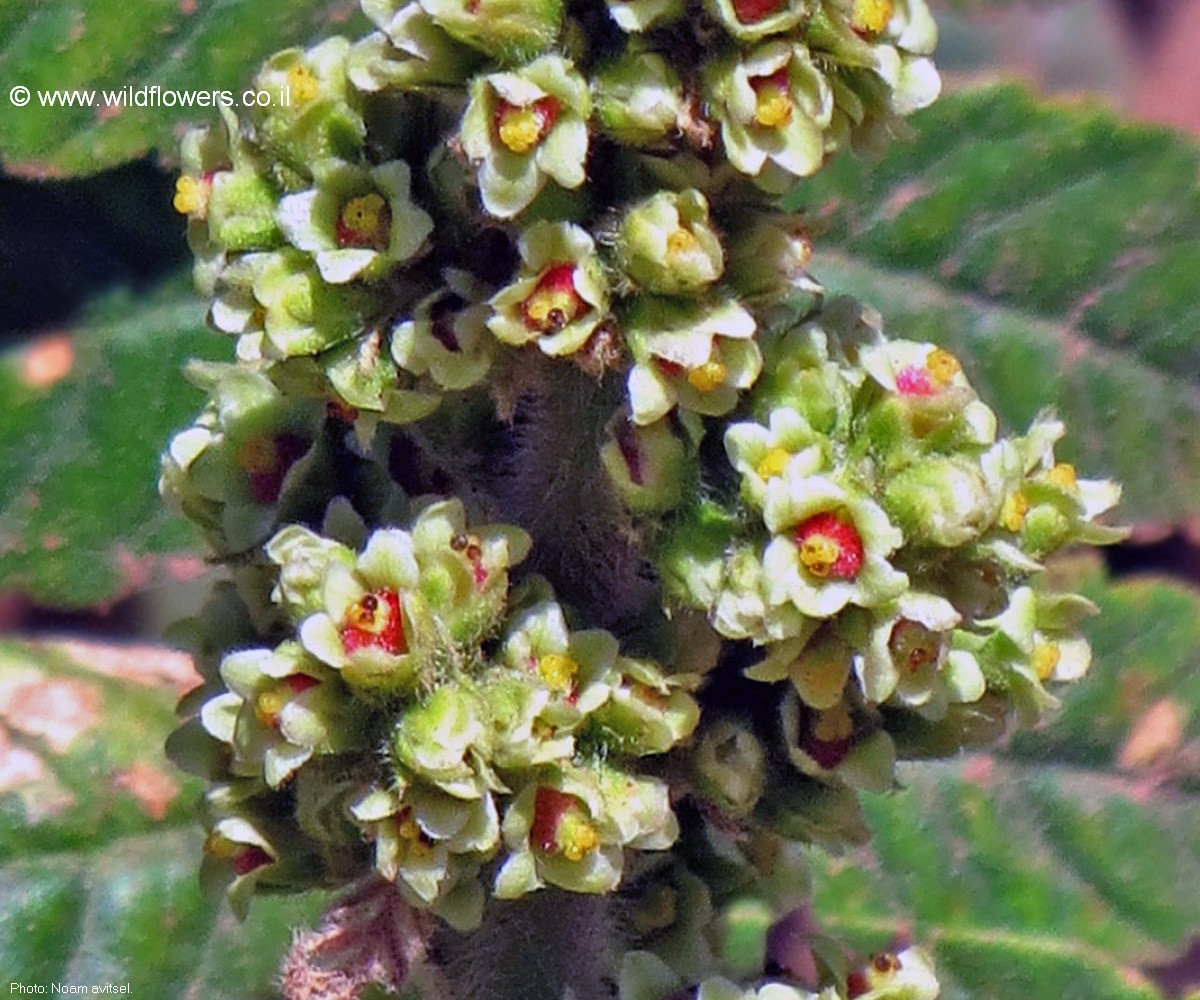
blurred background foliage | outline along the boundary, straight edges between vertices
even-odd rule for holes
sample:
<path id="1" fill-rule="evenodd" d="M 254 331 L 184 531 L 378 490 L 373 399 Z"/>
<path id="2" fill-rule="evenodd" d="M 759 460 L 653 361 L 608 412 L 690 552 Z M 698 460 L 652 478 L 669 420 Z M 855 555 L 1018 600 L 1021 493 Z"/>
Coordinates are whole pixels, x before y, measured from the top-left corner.
<path id="1" fill-rule="evenodd" d="M 1119 476 L 1135 539 L 1098 559 L 1068 559 L 1053 570 L 1081 586 L 1103 609 L 1090 628 L 1097 663 L 1051 724 L 984 755 L 912 768 L 905 792 L 867 800 L 876 841 L 853 856 L 791 855 L 772 899 L 735 898 L 724 920 L 730 968 L 804 968 L 809 938 L 804 913 L 770 929 L 770 917 L 810 896 L 819 925 L 865 951 L 910 940 L 934 947 L 948 1000 L 1162 1000 L 1200 996 L 1200 298 L 1200 152 L 1187 131 L 1200 131 L 1200 5 L 1193 0 L 945 1 L 939 12 L 948 96 L 914 120 L 916 137 L 873 162 L 844 158 L 788 196 L 817 236 L 816 276 L 877 306 L 893 334 L 932 339 L 953 349 L 1011 430 L 1052 404 L 1069 423 L 1068 457 L 1086 474 Z M 245 927 L 197 891 L 191 811 L 199 789 L 161 758 L 174 699 L 192 683 L 187 658 L 156 645 L 166 623 L 194 609 L 212 577 L 188 528 L 163 510 L 155 492 L 158 453 L 202 402 L 179 374 L 186 357 L 228 358 L 231 344 L 204 330 L 204 305 L 191 293 L 183 220 L 171 210 L 172 161 L 185 118 L 175 109 L 17 109 L 5 103 L 10 86 L 241 89 L 263 57 L 288 44 L 361 27 L 345 0 L 125 0 L 19 0 L 0 5 L 0 967 L 11 982 L 129 982 L 134 996 L 266 997 L 291 926 L 314 918 L 323 900 L 259 901 Z"/>

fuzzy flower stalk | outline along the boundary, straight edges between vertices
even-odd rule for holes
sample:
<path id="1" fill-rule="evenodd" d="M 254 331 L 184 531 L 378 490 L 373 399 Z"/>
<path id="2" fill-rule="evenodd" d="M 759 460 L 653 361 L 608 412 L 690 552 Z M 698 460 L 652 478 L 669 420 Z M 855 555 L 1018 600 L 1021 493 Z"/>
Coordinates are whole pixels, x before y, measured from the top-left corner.
<path id="1" fill-rule="evenodd" d="M 361 0 L 372 32 L 273 55 L 255 83 L 290 100 L 186 136 L 176 194 L 213 328 L 230 339 L 228 360 L 188 366 L 209 402 L 162 456 L 162 495 L 198 527 L 227 576 L 185 634 L 203 677 L 167 747 L 175 762 L 205 779 L 202 879 L 245 918 L 257 894 L 343 889 L 324 927 L 298 938 L 282 976 L 288 998 L 365 996 L 372 985 L 447 1000 L 602 1000 L 616 988 L 626 1000 L 931 1000 L 939 994 L 931 956 L 918 946 L 868 957 L 825 946 L 807 979 L 738 978 L 721 939 L 732 903 L 751 894 L 777 918 L 805 902 L 777 888 L 798 843 L 843 848 L 867 839 L 857 792 L 895 787 L 897 762 L 978 745 L 1040 717 L 1089 666 L 1086 599 L 1043 586 L 1039 574 L 1057 550 L 1122 538 L 1100 519 L 1120 498 L 1116 484 L 1086 477 L 1055 453 L 1066 429 L 1052 412 L 1007 436 L 948 345 L 887 338 L 873 311 L 829 292 L 808 272 L 814 249 L 804 217 L 783 212 L 777 198 L 846 149 L 879 145 L 938 95 L 934 25 L 923 0 Z"/>

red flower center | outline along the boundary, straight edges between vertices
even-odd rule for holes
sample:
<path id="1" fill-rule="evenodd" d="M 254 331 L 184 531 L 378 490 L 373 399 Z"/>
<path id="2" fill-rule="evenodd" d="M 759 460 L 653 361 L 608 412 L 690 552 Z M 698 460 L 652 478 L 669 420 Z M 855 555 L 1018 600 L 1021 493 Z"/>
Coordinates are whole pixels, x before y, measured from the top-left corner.
<path id="1" fill-rule="evenodd" d="M 384 588 L 366 594 L 348 610 L 340 632 L 345 652 L 349 655 L 362 648 L 376 648 L 393 655 L 399 655 L 408 651 L 399 596 L 394 590 Z"/>
<path id="2" fill-rule="evenodd" d="M 785 6 L 786 0 L 733 0 L 732 5 L 738 21 L 743 24 L 754 24 L 778 12 Z"/>
<path id="3" fill-rule="evenodd" d="M 589 312 L 592 307 L 577 293 L 574 282 L 577 266 L 571 262 L 551 266 L 544 271 L 532 293 L 525 300 L 520 306 L 525 328 L 542 333 L 557 333 L 570 323 Z"/>
<path id="4" fill-rule="evenodd" d="M 264 727 L 279 730 L 279 716 L 283 709 L 293 697 L 319 685 L 321 681 L 309 675 L 299 673 L 286 676 L 259 693 L 254 702 L 255 713 L 258 720 Z"/>
<path id="5" fill-rule="evenodd" d="M 284 480 L 289 470 L 310 448 L 311 442 L 307 437 L 287 432 L 274 436 L 262 436 L 248 439 L 238 448 L 235 458 L 238 466 L 248 475 L 251 494 L 255 502 L 262 505 L 269 505 L 278 502 Z"/>
<path id="6" fill-rule="evenodd" d="M 599 846 L 599 834 L 589 820 L 582 802 L 574 796 L 548 787 L 538 787 L 535 798 L 534 815 L 530 835 L 532 845 L 546 854 L 563 856 L 572 861 L 579 861 L 589 851 Z"/>
<path id="7" fill-rule="evenodd" d="M 384 198 L 377 193 L 371 193 L 350 199 L 343 207 L 335 224 L 335 238 L 339 247 L 366 248 L 382 251 L 388 247 L 391 229 L 391 210 Z"/>
<path id="8" fill-rule="evenodd" d="M 896 623 L 891 632 L 888 645 L 896 666 L 910 674 L 915 674 L 923 668 L 937 662 L 941 647 L 938 636 L 919 623 L 904 618 Z"/>
<path id="9" fill-rule="evenodd" d="M 527 154 L 537 146 L 552 128 L 560 112 L 560 102 L 552 96 L 547 96 L 525 105 L 516 105 L 502 98 L 498 100 L 494 118 L 494 125 L 497 139 L 505 148 L 519 155 Z"/>
<path id="10" fill-rule="evenodd" d="M 864 553 L 862 539 L 853 524 L 841 520 L 832 513 L 824 512 L 807 519 L 795 529 L 795 538 L 800 550 L 799 554 L 801 563 L 807 571 L 820 578 L 830 577 L 851 580 L 856 577 L 861 567 Z"/>
<path id="11" fill-rule="evenodd" d="M 255 845 L 244 845 L 235 852 L 231 859 L 232 868 L 237 876 L 243 876 L 262 866 L 272 863 L 270 855 L 263 849 Z"/>

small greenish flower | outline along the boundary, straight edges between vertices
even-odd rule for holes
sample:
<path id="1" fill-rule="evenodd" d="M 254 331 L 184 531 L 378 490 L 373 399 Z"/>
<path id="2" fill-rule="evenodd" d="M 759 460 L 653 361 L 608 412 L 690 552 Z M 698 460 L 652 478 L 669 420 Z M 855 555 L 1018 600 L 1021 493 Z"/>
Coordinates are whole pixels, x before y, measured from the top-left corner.
<path id="1" fill-rule="evenodd" d="M 522 529 L 506 524 L 468 525 L 464 507 L 458 499 L 434 502 L 421 512 L 412 525 L 412 541 L 420 572 L 420 605 L 413 605 L 419 635 L 427 631 L 440 644 L 451 643 L 463 649 L 472 649 L 492 633 L 501 620 L 506 604 L 509 582 L 508 569 L 523 560 L 530 550 L 531 539 Z"/>
<path id="2" fill-rule="evenodd" d="M 521 530 L 500 524 L 468 529 L 462 504 L 455 499 L 431 504 L 417 518 L 410 533 L 393 528 L 374 532 L 351 568 L 343 557 L 329 559 L 321 588 L 321 609 L 300 622 L 300 638 L 305 647 L 322 661 L 340 671 L 351 687 L 383 693 L 408 693 L 423 675 L 444 669 L 447 662 L 476 655 L 475 649 L 497 624 L 504 608 L 508 585 L 507 568 L 525 557 L 530 539 Z M 281 568 L 281 579 L 291 571 L 287 561 Z M 296 558 L 305 559 L 305 550 L 299 547 Z"/>
<path id="3" fill-rule="evenodd" d="M 480 695 L 488 707 L 490 718 L 490 764 L 499 771 L 527 769 L 549 764 L 563 764 L 575 754 L 574 719 L 563 720 L 552 703 L 560 700 L 569 704 L 570 692 L 549 687 L 536 667 L 524 670 L 500 669 L 494 664 L 480 682 Z M 566 724 L 558 725 L 548 720 L 552 716 Z M 547 654 L 552 665 L 554 654 Z"/>
<path id="4" fill-rule="evenodd" d="M 775 185 L 778 172 L 787 178 L 811 176 L 821 165 L 825 152 L 824 130 L 831 122 L 834 96 L 823 73 L 814 65 L 807 50 L 798 43 L 771 40 L 745 55 L 722 59 L 709 66 L 705 74 L 706 92 L 713 112 L 719 122 L 728 160 L 741 172 Z"/>
<path id="5" fill-rule="evenodd" d="M 479 923 L 485 896 L 476 876 L 481 862 L 493 855 L 499 843 L 499 819 L 491 794 L 468 800 L 457 799 L 419 784 L 411 784 L 393 789 L 372 789 L 351 806 L 351 812 L 375 847 L 376 868 L 384 878 L 398 885 L 408 900 L 433 911 L 459 930 L 471 929 Z"/>
<path id="6" fill-rule="evenodd" d="M 1037 560 L 1066 544 L 1076 541 L 1096 545 L 1111 544 L 1128 537 L 1128 530 L 1095 523 L 1094 519 L 1119 503 L 1121 492 L 1119 484 L 1109 480 L 1080 480 L 1073 465 L 1056 461 L 1053 447 L 1065 431 L 1062 423 L 1050 417 L 1042 416 L 1035 421 L 1028 434 L 1015 443 L 1023 461 L 1025 479 L 1005 498 L 999 518 L 999 526 L 1007 532 L 1016 534 L 1020 550 Z"/>
<path id="7" fill-rule="evenodd" d="M 877 504 L 823 476 L 785 476 L 770 480 L 763 517 L 773 536 L 763 556 L 766 597 L 772 606 L 790 601 L 802 614 L 827 619 L 849 604 L 872 608 L 897 597 L 908 588 L 908 577 L 891 566 L 886 557 L 903 543 L 903 536 Z"/>
<path id="8" fill-rule="evenodd" d="M 527 784 L 510 804 L 502 825 L 503 840 L 510 853 L 496 875 L 493 893 L 501 899 L 516 898 L 550 883 L 576 892 L 609 893 L 619 885 L 623 866 L 622 845 L 606 813 L 605 804 L 594 779 L 588 773 L 572 769 L 547 774 L 545 783 Z"/>
<path id="9" fill-rule="evenodd" d="M 759 216 L 739 226 L 729 235 L 726 278 L 737 290 L 742 298 L 761 298 L 771 300 L 800 291 L 818 292 L 821 286 L 806 275 L 812 256 L 812 241 L 806 227 L 789 216 Z"/>
<path id="10" fill-rule="evenodd" d="M 1031 587 L 1023 586 L 1014 590 L 1004 611 L 994 618 L 977 621 L 977 627 L 986 631 L 976 637 L 956 633 L 959 644 L 976 655 L 989 683 L 1011 691 L 1017 707 L 1026 722 L 1033 722 L 1047 709 L 1057 706 L 1057 700 L 1045 690 L 1044 684 L 1078 680 L 1088 671 L 1092 657 L 1090 645 L 1079 631 L 1079 626 L 1086 617 L 1096 613 L 1096 606 L 1079 595 L 1035 592 Z"/>
<path id="11" fill-rule="evenodd" d="M 419 680 L 420 659 L 413 647 L 412 606 L 420 575 L 410 534 L 396 529 L 387 529 L 374 532 L 351 569 L 342 559 L 329 561 L 324 581 L 321 610 L 305 618 L 300 626 L 300 640 L 306 650 L 337 671 L 353 689 L 384 694 L 408 693 Z"/>
<path id="12" fill-rule="evenodd" d="M 461 124 L 461 143 L 468 158 L 478 165 L 478 180 L 484 208 L 498 218 L 512 218 L 528 206 L 550 178 L 567 190 L 583 185 L 589 142 L 587 121 L 592 109 L 587 82 L 570 61 L 558 55 L 547 55 L 517 70 L 479 77 L 471 84 L 470 99 Z"/>
<path id="13" fill-rule="evenodd" d="M 613 423 L 610 435 L 600 451 L 601 462 L 625 505 L 637 513 L 661 513 L 675 508 L 681 501 L 685 486 L 695 480 L 695 443 L 701 435 L 700 428 L 677 427 L 670 419 L 661 420 L 647 426 L 637 426 L 621 413 Z"/>
<path id="14" fill-rule="evenodd" d="M 435 391 L 424 391 L 410 373 L 398 370 L 385 346 L 382 332 L 376 329 L 335 347 L 319 356 L 318 363 L 335 396 L 354 413 L 355 426 L 364 445 L 372 439 L 376 424 L 381 420 L 397 424 L 413 423 L 426 417 L 438 407 L 442 396 Z"/>
<path id="15" fill-rule="evenodd" d="M 438 86 L 463 86 L 481 62 L 479 55 L 453 38 L 413 0 L 364 0 L 362 6 L 365 14 L 381 29 L 353 45 L 347 57 L 347 77 L 360 91 L 371 92 L 393 88 L 401 90 Z"/>
<path id="16" fill-rule="evenodd" d="M 269 560 L 280 568 L 277 583 L 271 593 L 271 600 L 284 611 L 292 621 L 300 621 L 321 609 L 322 591 L 325 579 L 332 564 L 340 563 L 352 569 L 355 562 L 354 553 L 345 545 L 320 535 L 301 525 L 292 524 L 282 527 L 263 548 Z"/>
<path id="17" fill-rule="evenodd" d="M 615 61 L 599 68 L 592 78 L 592 96 L 595 119 L 603 130 L 623 145 L 642 146 L 654 144 L 671 135 L 677 128 L 684 111 L 684 101 L 681 81 L 662 56 L 656 53 L 629 50 Z M 616 15 L 617 5 L 613 4 L 614 18 L 620 22 Z M 634 5 L 621 4 L 623 9 Z M 662 0 L 669 4 L 675 0 Z"/>
<path id="18" fill-rule="evenodd" d="M 868 643 L 858 666 L 861 685 L 866 699 L 880 703 L 890 699 L 927 717 L 935 719 L 944 717 L 950 703 L 973 703 L 983 696 L 986 687 L 984 676 L 976 659 L 968 650 L 952 647 L 953 630 L 960 622 L 959 612 L 945 599 L 932 594 L 911 592 L 901 596 L 896 603 L 877 612 Z"/>
<path id="19" fill-rule="evenodd" d="M 911 947 L 897 953 L 883 953 L 876 955 L 862 968 L 851 973 L 847 982 L 848 995 L 859 1000 L 935 1000 L 941 992 L 931 957 L 921 948 Z"/>
<path id="20" fill-rule="evenodd" d="M 592 239 L 582 227 L 564 223 L 537 222 L 523 233 L 518 245 L 522 263 L 517 279 L 490 299 L 493 313 L 486 325 L 501 342 L 516 346 L 534 342 L 545 353 L 554 357 L 573 353 L 582 347 L 608 313 L 608 286 Z"/>
<path id="21" fill-rule="evenodd" d="M 478 798 L 486 794 L 487 774 L 482 764 L 491 757 L 488 742 L 489 728 L 486 708 L 473 684 L 465 681 L 450 681 L 439 686 L 420 703 L 406 709 L 399 717 L 391 735 L 391 747 L 394 759 L 404 774 L 410 774 L 458 799 Z"/>
<path id="22" fill-rule="evenodd" d="M 721 276 L 724 266 L 724 251 L 710 220 L 708 202 L 698 190 L 689 189 L 682 192 L 663 191 L 629 208 L 622 219 L 616 235 L 617 259 L 626 275 L 645 291 L 667 295 L 693 295 L 707 289 Z"/>
<path id="23" fill-rule="evenodd" d="M 794 410 L 819 434 L 842 440 L 848 439 L 854 414 L 853 398 L 862 381 L 862 375 L 841 365 L 831 356 L 829 319 L 824 313 L 816 319 L 764 342 L 765 361 L 763 374 L 751 397 L 753 411 L 761 424 L 767 422 L 776 408 L 785 407 Z"/>
<path id="24" fill-rule="evenodd" d="M 620 678 L 617 668 L 619 648 L 615 637 L 603 630 L 568 631 L 561 607 L 553 599 L 538 602 L 516 614 L 509 623 L 500 654 L 501 659 L 513 669 L 537 679 L 550 696 L 539 708 L 538 718 L 557 732 L 572 732 L 607 701 Z"/>
<path id="25" fill-rule="evenodd" d="M 266 62 L 254 80 L 254 89 L 272 95 L 270 106 L 251 108 L 257 139 L 294 174 L 288 181 L 301 181 L 309 176 L 311 164 L 329 158 L 356 160 L 361 151 L 365 128 L 360 114 L 349 102 L 351 93 L 346 76 L 346 63 L 351 44 L 346 38 L 333 37 L 308 50 L 293 48 L 278 52 Z"/>
<path id="26" fill-rule="evenodd" d="M 774 640 L 805 638 L 811 633 L 811 625 L 791 604 L 782 604 L 773 607 L 767 603 L 761 545 L 742 543 L 722 552 L 716 562 L 717 566 L 712 598 L 707 602 L 711 609 L 711 623 L 717 632 L 729 639 L 751 639 L 760 644 Z"/>
<path id="27" fill-rule="evenodd" d="M 708 7 L 727 31 L 738 40 L 744 42 L 760 39 L 768 35 L 781 34 L 789 31 L 809 16 L 813 5 L 810 0 L 708 0 Z"/>
<path id="28" fill-rule="evenodd" d="M 920 440 L 930 447 L 960 446 L 964 444 L 990 444 L 996 436 L 996 418 L 992 410 L 979 400 L 953 354 L 932 344 L 900 340 L 864 344 L 859 351 L 859 364 L 889 395 L 876 406 L 869 418 L 871 434 L 884 450 L 894 446 L 902 439 Z"/>
<path id="29" fill-rule="evenodd" d="M 247 367 L 215 364 L 189 366 L 189 377 L 212 396 L 211 402 L 192 427 L 180 432 L 172 440 L 162 461 L 160 483 L 161 495 L 202 528 L 219 552 L 243 551 L 262 542 L 275 523 L 281 498 L 301 479 L 324 409 L 311 401 L 288 401 L 264 375 Z"/>
<path id="30" fill-rule="evenodd" d="M 510 853 L 497 874 L 493 893 L 500 898 L 514 898 L 549 884 L 577 892 L 610 893 L 620 882 L 623 865 L 623 846 L 657 851 L 669 847 L 678 835 L 678 825 L 671 810 L 667 786 L 651 779 L 637 778 L 611 767 L 602 766 L 590 770 L 571 766 L 547 773 L 521 789 L 509 807 L 502 824 L 503 840 Z"/>
<path id="31" fill-rule="evenodd" d="M 814 709 L 804 704 L 795 691 L 789 690 L 783 699 L 780 712 L 789 758 L 794 766 L 804 774 L 830 785 L 845 785 L 860 790 L 881 793 L 895 788 L 896 751 L 890 736 L 864 713 L 856 709 L 844 699 L 825 709 Z"/>
<path id="32" fill-rule="evenodd" d="M 200 717 L 206 731 L 232 748 L 232 772 L 238 776 L 262 776 L 270 788 L 278 788 L 315 754 L 353 750 L 359 727 L 348 698 L 335 673 L 307 656 L 295 642 L 286 642 L 274 650 L 258 649 L 239 651 L 226 656 L 219 671 L 228 691 L 209 700 L 202 708 Z"/>
<path id="33" fill-rule="evenodd" d="M 644 32 L 652 28 L 663 26 L 677 20 L 683 15 L 685 8 L 684 0 L 605 0 L 611 17 L 622 30 L 632 33 Z"/>
<path id="34" fill-rule="evenodd" d="M 315 844 L 291 821 L 279 816 L 272 797 L 262 796 L 262 783 L 250 780 L 213 785 L 205 795 L 206 826 L 209 831 L 204 843 L 200 874 L 201 888 L 209 895 L 224 891 L 234 913 L 240 920 L 245 918 L 252 897 L 256 891 L 295 891 L 312 887 L 321 881 L 323 866 Z"/>
<path id="35" fill-rule="evenodd" d="M 181 144 L 182 173 L 176 182 L 173 207 L 189 219 L 189 242 L 197 252 L 198 263 L 211 263 L 217 273 L 214 255 L 252 250 L 272 249 L 282 241 L 274 216 L 280 193 L 267 176 L 260 157 L 240 135 L 237 119 L 229 109 L 222 107 L 222 128 L 192 129 L 185 135 Z"/>
<path id="36" fill-rule="evenodd" d="M 745 499 L 760 510 L 765 505 L 768 483 L 773 479 L 785 476 L 809 476 L 828 469 L 830 442 L 816 434 L 801 415 L 788 407 L 778 407 L 770 413 L 769 427 L 750 422 L 731 424 L 725 432 L 725 446 L 730 462 L 742 476 L 741 492 Z"/>
<path id="37" fill-rule="evenodd" d="M 714 725 L 704 727 L 691 758 L 698 792 L 716 803 L 722 811 L 739 816 L 748 816 L 766 790 L 767 772 L 766 750 L 759 739 L 746 724 L 729 719 L 720 719 Z"/>
<path id="38" fill-rule="evenodd" d="M 329 285 L 321 276 L 309 255 L 298 250 L 288 248 L 271 254 L 254 278 L 253 293 L 263 312 L 263 354 L 273 359 L 315 354 L 347 339 L 362 330 L 369 299 L 359 288 Z"/>
<path id="39" fill-rule="evenodd" d="M 892 477 L 884 489 L 883 507 L 911 542 L 951 548 L 963 545 L 979 537 L 996 523 L 1005 495 L 1019 479 L 1018 457 L 1010 442 L 1000 441 L 978 457 L 966 455 L 933 455 L 918 460 Z"/>
<path id="40" fill-rule="evenodd" d="M 410 172 L 407 163 L 396 159 L 369 169 L 341 160 L 321 160 L 312 166 L 315 188 L 287 196 L 279 203 L 278 222 L 290 244 L 313 255 L 323 279 L 337 285 L 359 278 L 376 279 L 385 276 L 390 269 L 417 256 L 434 228 L 432 218 L 410 200 Z"/>
<path id="41" fill-rule="evenodd" d="M 458 0 L 418 0 L 422 9 L 456 39 L 504 63 L 524 63 L 553 45 L 561 29 L 563 13 L 563 0 L 473 0 L 469 4 Z"/>
<path id="42" fill-rule="evenodd" d="M 808 42 L 827 59 L 841 91 L 838 95 L 839 111 L 859 127 L 874 120 L 884 122 L 892 115 L 907 115 L 932 103 L 941 91 L 941 80 L 931 59 L 927 58 L 937 45 L 937 26 L 924 0 L 855 0 L 840 7 L 826 3 L 807 29 Z"/>
<path id="43" fill-rule="evenodd" d="M 468 273 L 448 268 L 444 273 L 445 287 L 427 296 L 416 305 L 412 317 L 399 323 L 392 331 L 391 346 L 392 357 L 401 368 L 418 376 L 428 376 L 444 390 L 461 390 L 476 384 L 487 374 L 493 360 L 495 343 L 487 328 L 487 320 L 491 313 L 484 288 Z"/>
<path id="44" fill-rule="evenodd" d="M 621 751 L 638 755 L 664 753 L 691 735 L 699 720 L 700 710 L 695 700 L 683 689 L 684 683 L 680 678 L 664 675 L 658 667 L 645 661 L 622 657 L 616 662 L 621 681 L 612 687 L 608 700 L 590 716 Z"/>
<path id="45" fill-rule="evenodd" d="M 210 892 L 224 890 L 234 913 L 243 919 L 247 914 L 250 900 L 259 881 L 269 882 L 278 871 L 279 853 L 270 840 L 250 819 L 235 815 L 221 818 L 214 823 L 205 841 L 200 877 L 202 886 Z"/>
<path id="46" fill-rule="evenodd" d="M 208 319 L 217 330 L 237 337 L 236 353 L 239 358 L 248 361 L 261 361 L 266 312 L 254 295 L 254 285 L 261 273 L 273 263 L 273 253 L 242 253 L 234 256 L 224 265 L 208 292 L 212 297 Z"/>
<path id="47" fill-rule="evenodd" d="M 757 325 L 750 313 L 733 299 L 696 303 L 645 296 L 638 298 L 625 318 L 626 340 L 636 362 L 628 377 L 628 391 L 634 422 L 642 426 L 659 420 L 676 406 L 704 415 L 723 415 L 736 407 L 740 391 L 751 387 L 762 369 L 762 357 L 753 337 Z"/>

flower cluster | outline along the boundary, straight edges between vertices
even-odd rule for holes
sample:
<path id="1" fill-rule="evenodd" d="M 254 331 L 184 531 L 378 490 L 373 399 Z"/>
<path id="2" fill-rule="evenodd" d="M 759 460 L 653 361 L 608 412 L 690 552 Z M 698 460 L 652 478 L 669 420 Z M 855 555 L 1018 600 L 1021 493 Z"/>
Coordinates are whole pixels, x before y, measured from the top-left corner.
<path id="1" fill-rule="evenodd" d="M 382 528 L 365 535 L 360 550 L 294 523 L 277 532 L 264 548 L 275 569 L 271 601 L 288 636 L 272 648 L 237 648 L 221 657 L 206 689 L 187 707 L 194 714 L 172 743 L 177 761 L 220 781 L 210 795 L 209 869 L 223 868 L 239 906 L 253 886 L 292 887 L 362 867 L 366 847 L 373 844 L 374 864 L 415 905 L 432 909 L 457 927 L 476 924 L 485 898 L 479 874 L 488 867 L 496 896 L 512 898 L 549 884 L 591 894 L 612 891 L 620 880 L 626 848 L 660 850 L 671 846 L 678 830 L 665 784 L 636 770 L 637 758 L 667 752 L 691 733 L 700 714 L 686 678 L 664 674 L 653 662 L 621 656 L 616 638 L 604 630 L 570 630 L 548 587 L 534 579 L 510 592 L 509 570 L 528 553 L 529 536 L 503 524 L 470 528 L 458 500 L 427 505 L 408 530 Z M 310 865 L 304 882 L 290 871 Z"/>
<path id="2" fill-rule="evenodd" d="M 172 440 L 160 470 L 163 496 L 199 527 L 230 576 L 189 632 L 204 684 L 185 699 L 171 755 L 209 781 L 204 876 L 242 912 L 251 893 L 383 878 L 410 904 L 462 929 L 480 923 L 488 894 L 509 901 L 545 886 L 621 897 L 620 941 L 595 951 L 626 954 L 621 996 L 658 1000 L 698 982 L 699 1000 L 933 1000 L 938 985 L 918 948 L 824 975 L 819 995 L 776 982 L 750 990 L 723 980 L 714 929 L 731 900 L 763 889 L 785 840 L 838 845 L 866 840 L 857 790 L 893 787 L 895 761 L 994 737 L 1011 711 L 1029 721 L 1053 703 L 1052 688 L 1087 671 L 1086 599 L 1034 585 L 1046 558 L 1065 545 L 1120 538 L 1095 520 L 1119 499 L 1113 483 L 1085 480 L 1054 456 L 1063 425 L 1043 414 L 1022 437 L 1004 438 L 952 353 L 933 344 L 885 340 L 872 315 L 808 277 L 813 248 L 805 219 L 781 211 L 777 196 L 836 152 L 885 139 L 938 94 L 934 26 L 922 0 L 361 0 L 372 33 L 276 53 L 253 83 L 279 101 L 186 135 L 176 195 L 214 327 L 232 338 L 233 363 L 193 363 L 188 375 L 210 398 L 199 418 Z"/>
<path id="3" fill-rule="evenodd" d="M 1064 426 L 1050 415 L 1039 416 L 1024 436 L 1000 438 L 994 413 L 977 396 L 954 355 L 932 344 L 882 339 L 869 314 L 835 301 L 814 318 L 766 345 L 771 370 L 748 398 L 749 419 L 729 423 L 724 433 L 725 453 L 737 477 L 725 494 L 698 495 L 661 552 L 661 567 L 679 599 L 708 613 L 713 629 L 730 640 L 749 640 L 765 654 L 744 672 L 754 682 L 790 682 L 782 688 L 781 723 L 788 757 L 803 774 L 822 781 L 883 790 L 891 786 L 897 749 L 892 735 L 914 716 L 951 743 L 966 741 L 980 714 L 1001 720 L 1012 709 L 1028 722 L 1056 702 L 1048 688 L 1083 676 L 1091 656 L 1079 624 L 1095 609 L 1085 598 L 1036 589 L 1031 585 L 1048 555 L 1070 543 L 1105 544 L 1125 535 L 1094 520 L 1119 500 L 1119 487 L 1108 481 L 1083 480 L 1053 453 Z"/>

